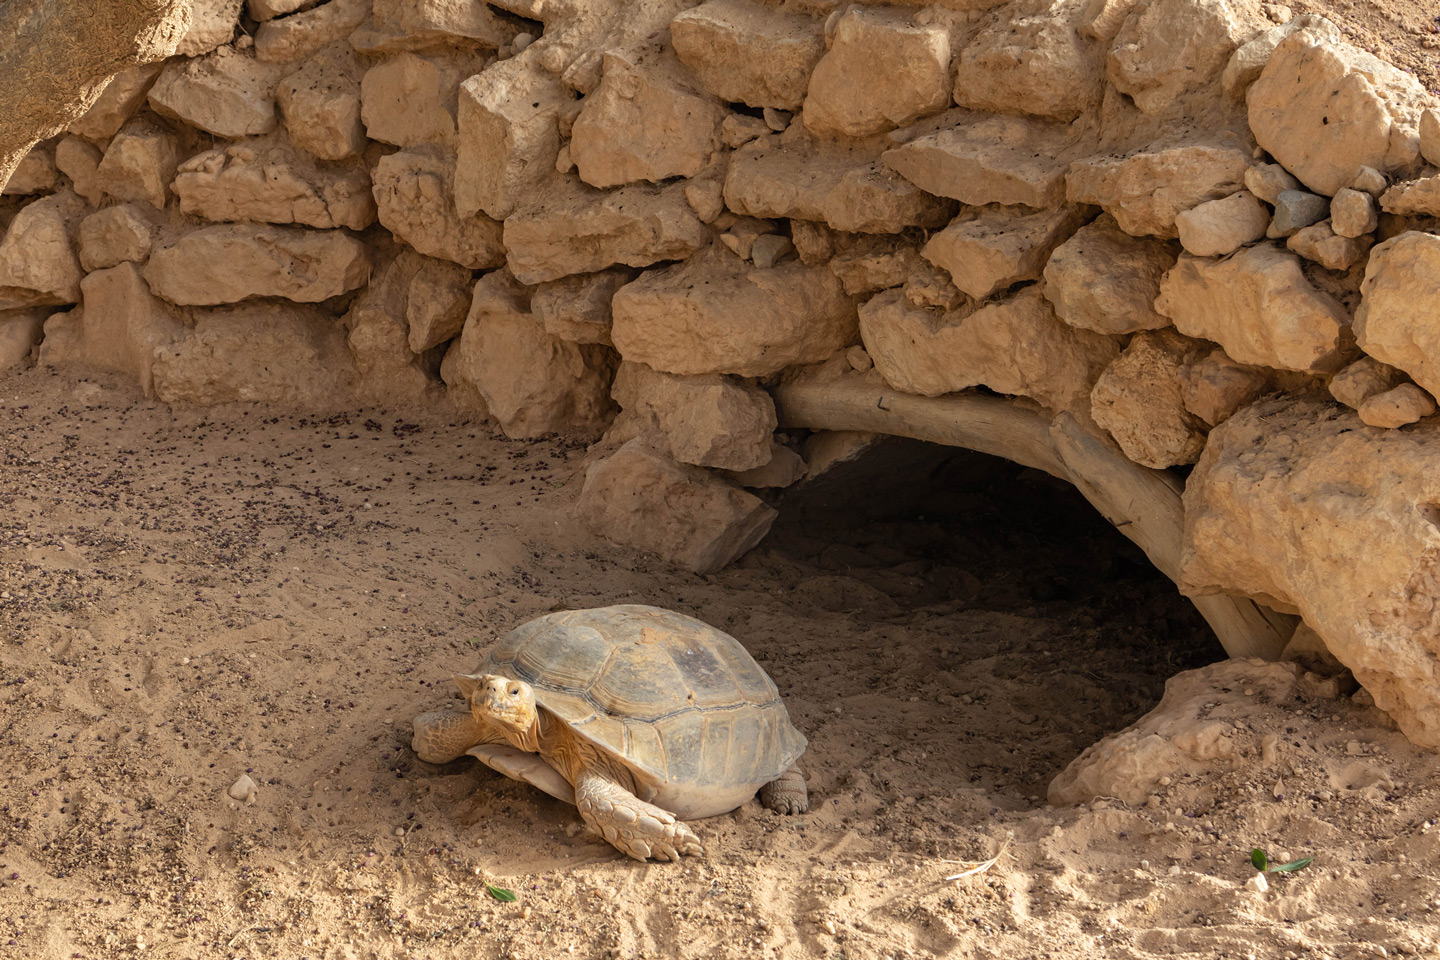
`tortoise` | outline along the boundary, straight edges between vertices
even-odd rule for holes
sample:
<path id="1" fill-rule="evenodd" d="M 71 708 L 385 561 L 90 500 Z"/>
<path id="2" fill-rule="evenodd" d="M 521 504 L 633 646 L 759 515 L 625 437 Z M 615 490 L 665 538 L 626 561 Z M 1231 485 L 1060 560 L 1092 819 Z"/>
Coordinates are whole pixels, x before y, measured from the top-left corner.
<path id="1" fill-rule="evenodd" d="M 618 849 L 636 859 L 678 860 L 681 855 L 704 853 L 698 838 L 684 821 L 729 813 L 759 792 L 763 804 L 780 813 L 802 813 L 809 807 L 804 777 L 796 762 L 807 746 L 806 738 L 793 727 L 774 683 L 734 638 L 694 618 L 651 606 L 619 605 L 550 614 L 524 624 L 500 639 L 474 674 L 454 676 L 469 709 L 428 712 L 415 718 L 412 748 L 422 760 L 442 764 L 469 753 L 497 771 L 576 806 L 582 818 Z"/>

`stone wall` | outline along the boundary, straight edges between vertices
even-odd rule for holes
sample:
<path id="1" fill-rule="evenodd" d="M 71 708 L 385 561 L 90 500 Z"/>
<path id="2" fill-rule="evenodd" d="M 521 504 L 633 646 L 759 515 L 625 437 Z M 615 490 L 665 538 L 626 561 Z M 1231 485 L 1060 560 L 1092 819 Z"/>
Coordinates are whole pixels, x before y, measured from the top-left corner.
<path id="1" fill-rule="evenodd" d="M 27 156 L 0 199 L 0 364 L 117 370 L 166 403 L 448 403 L 521 439 L 559 432 L 601 441 L 578 511 L 600 534 L 708 572 L 755 545 L 774 519 L 774 494 L 866 444 L 864 434 L 799 431 L 773 399 L 794 383 L 882 388 L 919 402 L 982 389 L 1145 472 L 1188 469 L 1174 575 L 1189 594 L 1251 598 L 1302 619 L 1416 741 L 1440 747 L 1440 420 L 1432 419 L 1440 379 L 1440 112 L 1411 76 L 1353 47 L 1325 20 L 1227 0 L 957 0 L 856 4 L 825 0 L 214 0 L 201 0 L 181 58 L 117 75 L 89 114 Z"/>

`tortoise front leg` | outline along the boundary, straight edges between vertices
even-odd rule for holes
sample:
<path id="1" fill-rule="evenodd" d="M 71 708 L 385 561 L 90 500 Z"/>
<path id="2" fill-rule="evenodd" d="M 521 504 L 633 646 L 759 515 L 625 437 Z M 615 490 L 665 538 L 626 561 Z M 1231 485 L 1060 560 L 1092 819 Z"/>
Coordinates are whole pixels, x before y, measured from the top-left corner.
<path id="1" fill-rule="evenodd" d="M 792 765 L 775 780 L 761 787 L 759 796 L 763 806 L 782 814 L 805 813 L 808 809 L 808 793 L 803 773 L 797 763 Z"/>
<path id="2" fill-rule="evenodd" d="M 588 771 L 581 774 L 575 784 L 576 804 L 583 819 L 619 850 L 638 860 L 651 859 L 677 861 L 682 854 L 703 855 L 703 848 L 698 838 L 686 824 L 667 811 L 639 799 L 629 791 L 602 775 Z"/>
<path id="3" fill-rule="evenodd" d="M 468 749 L 486 740 L 486 726 L 468 711 L 441 710 L 418 715 L 413 722 L 412 749 L 422 760 L 433 763 L 446 763 L 465 754 Z"/>

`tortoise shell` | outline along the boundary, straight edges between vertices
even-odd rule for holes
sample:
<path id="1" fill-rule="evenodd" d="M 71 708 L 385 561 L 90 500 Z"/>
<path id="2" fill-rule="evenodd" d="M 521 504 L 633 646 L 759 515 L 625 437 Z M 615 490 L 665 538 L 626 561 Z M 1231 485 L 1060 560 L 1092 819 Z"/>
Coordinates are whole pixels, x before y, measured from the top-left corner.
<path id="1" fill-rule="evenodd" d="M 733 810 L 791 766 L 806 749 L 806 738 L 793 727 L 774 683 L 736 639 L 694 618 L 651 606 L 623 605 L 551 614 L 526 623 L 499 640 L 478 671 L 523 680 L 533 687 L 537 704 L 626 765 L 636 778 L 637 795 L 686 819 L 710 816 Z"/>

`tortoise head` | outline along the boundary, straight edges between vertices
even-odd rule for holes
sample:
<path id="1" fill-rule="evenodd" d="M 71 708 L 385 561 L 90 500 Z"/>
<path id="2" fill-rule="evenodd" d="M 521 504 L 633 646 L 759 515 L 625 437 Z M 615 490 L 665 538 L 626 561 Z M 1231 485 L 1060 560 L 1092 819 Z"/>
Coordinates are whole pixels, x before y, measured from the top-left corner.
<path id="1" fill-rule="evenodd" d="M 478 718 L 494 722 L 507 732 L 522 736 L 528 733 L 536 722 L 537 714 L 534 692 L 528 683 L 496 675 L 456 675 L 455 679 L 461 691 L 470 703 L 472 714 Z"/>

